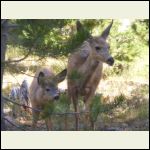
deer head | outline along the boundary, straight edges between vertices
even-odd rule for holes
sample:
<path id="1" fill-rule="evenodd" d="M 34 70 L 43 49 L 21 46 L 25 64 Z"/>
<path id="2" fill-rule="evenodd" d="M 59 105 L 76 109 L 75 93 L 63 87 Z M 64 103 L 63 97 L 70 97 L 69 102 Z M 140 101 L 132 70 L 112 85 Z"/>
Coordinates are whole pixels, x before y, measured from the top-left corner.
<path id="1" fill-rule="evenodd" d="M 58 83 L 63 81 L 65 79 L 67 72 L 66 68 L 65 70 L 64 70 L 55 76 L 50 77 L 48 76 L 44 76 L 46 75 L 42 72 L 40 72 L 37 79 L 39 86 L 41 86 L 42 91 L 43 95 L 46 98 L 44 99 L 55 100 L 59 99 L 59 96 Z"/>
<path id="2" fill-rule="evenodd" d="M 90 49 L 89 52 L 90 50 L 90 55 L 92 55 L 92 58 L 96 60 L 97 61 L 101 61 L 106 63 L 111 66 L 114 64 L 114 60 L 112 56 L 109 53 L 110 46 L 109 45 L 106 41 L 110 32 L 111 26 L 112 28 L 113 21 L 113 19 L 109 26 L 104 30 L 100 36 L 94 37 L 91 36 L 87 41 L 88 41 Z M 82 29 L 81 27 L 81 23 L 79 24 L 79 20 L 78 23 L 79 25 L 76 27 L 78 27 L 77 29 L 79 30 L 78 28 Z M 84 55 L 87 56 L 87 54 Z"/>
<path id="3" fill-rule="evenodd" d="M 109 45 L 106 41 L 108 36 L 110 32 L 111 26 L 112 28 L 113 20 L 108 27 L 104 30 L 100 36 L 96 37 L 91 37 L 88 41 L 92 50 L 91 52 L 92 56 L 95 60 L 104 62 L 111 66 L 114 64 L 114 60 L 113 58 L 109 53 L 110 46 Z"/>

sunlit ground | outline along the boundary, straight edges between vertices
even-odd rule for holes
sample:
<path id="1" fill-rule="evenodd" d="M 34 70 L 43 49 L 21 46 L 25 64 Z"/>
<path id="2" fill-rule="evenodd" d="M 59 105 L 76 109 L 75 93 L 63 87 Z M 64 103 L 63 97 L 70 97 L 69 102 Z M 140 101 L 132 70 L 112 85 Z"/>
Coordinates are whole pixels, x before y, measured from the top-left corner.
<path id="1" fill-rule="evenodd" d="M 100 113 L 95 124 L 95 130 L 119 130 L 123 131 L 141 130 L 149 130 L 149 114 L 148 116 L 149 108 L 148 106 L 149 102 L 149 80 L 148 71 L 149 67 L 148 63 L 149 59 L 147 55 L 144 55 L 143 58 L 137 59 L 131 68 L 127 71 L 120 75 L 107 76 L 107 78 L 103 78 L 100 83 L 95 93 L 99 93 L 103 95 L 102 104 L 106 105 L 106 110 Z M 58 72 L 66 67 L 67 62 L 66 58 L 60 61 L 50 58 L 42 61 L 33 61 L 37 59 L 32 57 L 24 61 L 19 64 L 25 65 L 25 67 L 21 69 L 27 74 L 34 76 L 34 73 L 39 66 L 45 66 L 45 64 L 48 64 L 47 67 L 51 67 L 54 71 L 54 72 Z M 12 86 L 22 82 L 25 77 L 28 80 L 29 84 L 31 83 L 33 78 L 24 74 L 15 74 L 6 72 L 4 75 L 3 84 L 3 92 L 7 97 L 9 93 Z M 11 104 L 6 105 L 4 110 L 7 115 L 6 117 L 13 122 L 26 130 L 32 130 L 31 125 L 32 120 L 31 119 L 31 114 L 25 112 L 17 117 L 16 119 L 12 119 L 12 108 Z M 54 126 L 54 130 L 65 130 L 64 125 L 64 118 L 59 116 L 53 118 Z M 116 107 L 113 107 L 113 103 L 115 98 L 123 94 L 123 102 Z M 69 127 L 68 130 L 75 130 L 74 121 L 74 116 L 68 116 Z M 38 126 L 36 130 L 46 130 L 45 122 L 41 119 L 38 123 Z M 91 130 L 84 128 L 83 115 L 80 115 L 80 130 Z M 66 80 L 58 85 L 60 89 L 67 89 Z M 8 123 L 8 130 L 20 130 L 13 126 Z M 113 69 L 104 64 L 104 73 L 106 69 Z M 32 65 L 32 68 L 28 67 Z M 73 111 L 72 107 L 70 111 Z M 141 61 L 144 59 L 146 61 Z"/>

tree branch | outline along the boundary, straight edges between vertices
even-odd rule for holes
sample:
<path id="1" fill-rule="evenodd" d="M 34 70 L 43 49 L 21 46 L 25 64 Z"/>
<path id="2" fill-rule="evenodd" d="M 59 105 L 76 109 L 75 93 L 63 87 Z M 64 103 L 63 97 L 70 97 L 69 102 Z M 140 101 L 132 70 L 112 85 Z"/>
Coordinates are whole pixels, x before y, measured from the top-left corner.
<path id="1" fill-rule="evenodd" d="M 26 130 L 22 128 L 23 127 L 18 126 L 6 118 L 4 116 L 3 119 L 10 123 L 12 125 L 19 129 L 23 130 L 24 131 Z"/>
<path id="2" fill-rule="evenodd" d="M 21 71 L 19 72 L 21 73 L 31 77 L 38 78 L 38 77 L 27 74 Z"/>
<path id="3" fill-rule="evenodd" d="M 33 48 L 35 48 L 38 40 L 38 37 L 36 41 L 34 44 L 29 50 L 27 54 L 22 58 L 18 60 L 6 61 L 2 62 L 5 63 L 15 63 L 25 60 L 31 53 Z"/>
<path id="4" fill-rule="evenodd" d="M 18 60 L 6 61 L 2 62 L 5 63 L 15 63 L 25 60 L 31 53 L 31 49 L 29 49 L 29 52 L 22 58 Z"/>

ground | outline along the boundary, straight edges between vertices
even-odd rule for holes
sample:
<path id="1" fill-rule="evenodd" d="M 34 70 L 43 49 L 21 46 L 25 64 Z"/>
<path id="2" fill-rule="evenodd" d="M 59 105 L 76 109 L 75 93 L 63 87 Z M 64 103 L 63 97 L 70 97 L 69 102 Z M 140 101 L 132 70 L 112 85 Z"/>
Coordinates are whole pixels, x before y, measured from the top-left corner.
<path id="1" fill-rule="evenodd" d="M 100 112 L 95 123 L 95 130 L 100 131 L 148 131 L 149 129 L 149 84 L 146 82 L 141 82 L 124 80 L 124 79 L 120 77 L 114 78 L 116 77 L 110 77 L 112 78 L 102 79 L 97 89 L 96 94 L 101 94 L 103 95 L 103 99 L 101 99 L 102 106 L 104 106 Z M 21 127 L 21 129 L 16 127 L 12 125 L 6 121 L 7 126 L 7 130 L 25 130 L 30 131 L 32 130 L 31 125 L 32 121 L 31 116 L 28 112 L 24 112 L 23 115 L 20 115 L 15 119 L 11 117 L 12 115 L 10 104 L 6 105 L 5 106 L 5 110 L 6 118 L 12 122 L 17 126 Z M 53 130 L 60 131 L 65 129 L 64 123 L 65 117 L 64 115 L 56 116 L 55 115 L 52 117 L 53 123 Z M 75 125 L 74 116 L 69 114 L 68 119 L 68 129 L 66 130 L 75 130 Z M 33 130 L 47 131 L 44 120 L 40 120 L 37 125 L 37 128 Z M 84 119 L 84 114 L 80 114 L 80 129 L 78 130 L 92 130 L 89 128 L 85 128 Z M 66 89 L 66 80 L 60 84 L 58 88 L 65 89 Z M 116 98 L 120 103 L 116 104 L 115 103 Z M 73 111 L 72 106 L 70 110 L 71 111 Z M 16 78 L 19 79 L 19 76 Z M 28 80 L 31 81 L 33 80 Z M 5 89 L 4 92 L 5 94 Z"/>

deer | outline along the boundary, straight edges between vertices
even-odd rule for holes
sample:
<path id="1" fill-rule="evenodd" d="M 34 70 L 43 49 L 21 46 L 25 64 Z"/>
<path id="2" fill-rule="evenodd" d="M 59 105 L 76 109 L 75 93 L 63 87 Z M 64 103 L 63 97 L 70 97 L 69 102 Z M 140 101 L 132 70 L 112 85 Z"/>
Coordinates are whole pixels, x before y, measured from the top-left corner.
<path id="1" fill-rule="evenodd" d="M 79 108 L 78 103 L 80 95 L 82 97 L 83 97 L 84 106 L 84 110 L 89 111 L 89 110 L 92 100 L 93 97 L 102 77 L 103 63 L 105 63 L 111 66 L 113 66 L 114 62 L 114 58 L 109 54 L 110 45 L 106 41 L 113 23 L 113 19 L 112 21 L 102 33 L 100 36 L 96 36 L 94 37 L 90 35 L 90 37 L 82 43 L 80 47 L 73 53 L 69 56 L 68 60 L 67 71 L 67 78 L 68 96 L 71 101 L 73 104 L 74 109 L 75 113 L 75 126 L 76 130 L 79 130 Z M 75 73 L 78 77 L 75 79 L 73 79 L 72 76 Z M 84 116 L 86 116 L 86 120 L 91 116 L 88 114 Z M 91 125 L 92 129 L 94 128 L 92 121 L 90 125 Z M 79 26 L 79 21 L 78 23 L 78 28 Z M 81 22 L 80 25 L 81 27 Z"/>
<path id="2" fill-rule="evenodd" d="M 47 102 L 51 101 L 53 103 L 54 101 L 59 99 L 60 92 L 59 91 L 58 87 L 58 83 L 62 82 L 65 78 L 66 76 L 67 70 L 65 69 L 56 75 L 55 75 L 51 69 L 47 68 L 42 68 L 38 70 L 37 71 L 32 82 L 30 86 L 29 92 L 30 102 L 31 100 L 31 105 L 33 109 L 32 110 L 32 119 L 33 117 L 32 124 L 32 128 L 35 129 L 37 122 L 39 118 L 40 113 L 42 113 L 39 111 L 43 111 L 45 106 L 46 106 Z M 50 117 L 45 120 L 46 126 L 48 130 L 52 130 L 52 126 L 53 128 L 51 117 Z"/>
<path id="3" fill-rule="evenodd" d="M 20 86 L 13 86 L 10 92 L 9 97 L 11 99 L 14 101 L 18 101 L 19 103 L 23 105 L 24 110 L 26 111 L 30 112 L 29 111 L 26 106 L 29 106 L 29 94 L 28 83 L 26 79 L 24 79 L 21 84 Z M 19 107 L 18 107 L 14 105 L 13 106 L 12 113 L 13 111 L 13 117 L 16 117 L 17 115 L 17 110 L 19 110 Z M 20 112 L 24 111 L 21 109 L 22 111 Z"/>

